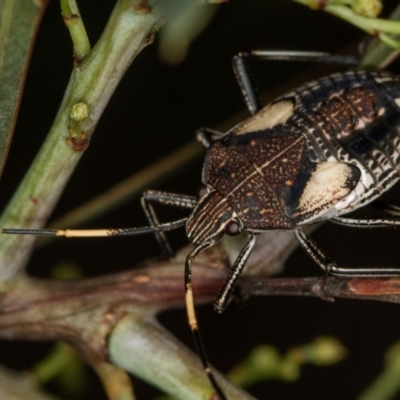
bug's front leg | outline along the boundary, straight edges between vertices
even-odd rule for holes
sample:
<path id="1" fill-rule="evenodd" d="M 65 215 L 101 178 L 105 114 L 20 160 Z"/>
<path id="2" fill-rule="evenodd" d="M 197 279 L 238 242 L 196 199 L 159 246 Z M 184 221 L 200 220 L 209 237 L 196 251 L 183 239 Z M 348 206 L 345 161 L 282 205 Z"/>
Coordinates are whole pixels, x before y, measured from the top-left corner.
<path id="1" fill-rule="evenodd" d="M 241 251 L 231 269 L 229 274 L 224 283 L 214 304 L 214 308 L 217 312 L 222 313 L 226 308 L 229 300 L 236 286 L 237 281 L 246 264 L 249 257 L 254 247 L 256 240 L 256 235 L 250 234 L 249 240 Z"/>
<path id="2" fill-rule="evenodd" d="M 183 208 L 192 209 L 197 205 L 197 200 L 195 197 L 186 195 L 170 193 L 159 191 L 148 190 L 143 193 L 141 200 L 141 204 L 147 219 L 151 227 L 157 226 L 160 224 L 157 216 L 153 208 L 153 204 L 158 204 Z M 161 249 L 163 255 L 169 257 L 174 254 L 167 238 L 164 232 L 155 232 L 156 239 Z"/>

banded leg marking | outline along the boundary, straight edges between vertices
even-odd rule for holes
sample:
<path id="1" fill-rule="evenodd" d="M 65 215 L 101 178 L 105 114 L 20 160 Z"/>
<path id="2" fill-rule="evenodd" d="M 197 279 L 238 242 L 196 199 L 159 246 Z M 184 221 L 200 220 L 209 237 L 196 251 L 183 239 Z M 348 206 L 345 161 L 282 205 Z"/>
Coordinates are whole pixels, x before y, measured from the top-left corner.
<path id="1" fill-rule="evenodd" d="M 205 351 L 198 324 L 195 308 L 192 284 L 192 265 L 194 260 L 197 255 L 206 249 L 215 245 L 214 241 L 206 241 L 198 246 L 186 257 L 185 268 L 185 298 L 188 321 L 193 337 L 197 352 L 202 363 L 205 372 L 212 386 L 218 395 L 220 400 L 228 400 L 217 382 L 213 373 Z"/>

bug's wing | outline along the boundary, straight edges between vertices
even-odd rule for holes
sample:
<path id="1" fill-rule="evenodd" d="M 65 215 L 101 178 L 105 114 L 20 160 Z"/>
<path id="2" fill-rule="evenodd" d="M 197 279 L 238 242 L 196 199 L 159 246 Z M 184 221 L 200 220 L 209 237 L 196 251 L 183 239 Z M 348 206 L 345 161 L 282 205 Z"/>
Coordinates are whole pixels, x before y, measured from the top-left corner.
<path id="1" fill-rule="evenodd" d="M 249 133 L 264 131 L 272 128 L 280 124 L 284 124 L 293 113 L 295 105 L 294 99 L 288 97 L 287 99 L 281 100 L 275 103 L 270 103 L 262 109 L 255 115 L 250 117 L 231 130 L 230 134 L 233 136 L 245 135 Z"/>
<path id="2" fill-rule="evenodd" d="M 297 224 L 311 222 L 315 222 L 332 216 L 330 212 L 335 211 L 334 207 L 354 189 L 360 177 L 360 172 L 358 168 L 353 165 L 339 162 L 323 162 L 315 165 L 315 168 L 307 182 L 296 204 L 292 208 L 288 207 L 285 211 L 288 216 L 296 220 Z"/>

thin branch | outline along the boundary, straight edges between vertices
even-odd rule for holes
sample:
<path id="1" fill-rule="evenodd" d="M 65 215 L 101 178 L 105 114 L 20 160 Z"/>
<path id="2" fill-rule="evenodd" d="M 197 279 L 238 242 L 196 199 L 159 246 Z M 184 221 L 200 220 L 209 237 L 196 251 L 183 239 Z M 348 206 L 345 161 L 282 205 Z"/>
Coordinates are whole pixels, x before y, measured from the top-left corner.
<path id="1" fill-rule="evenodd" d="M 347 298 L 363 300 L 374 300 L 395 303 L 400 303 L 400 277 L 382 278 L 347 278 L 328 276 L 323 277 L 303 278 L 258 278 L 256 279 L 247 277 L 241 281 L 241 289 L 246 295 L 259 296 L 295 296 L 318 297 L 324 300 L 331 301 L 337 298 Z"/>
<path id="2" fill-rule="evenodd" d="M 2 299 L 0 306 L 0 338 L 28 340 L 63 340 L 74 344 L 93 366 L 110 361 L 180 399 L 200 398 L 210 396 L 211 389 L 196 355 L 188 350 L 155 321 L 154 314 L 163 310 L 184 306 L 184 290 L 182 282 L 182 255 L 178 255 L 170 261 L 148 263 L 142 267 L 121 273 L 97 278 L 74 281 L 53 281 L 28 278 L 21 279 Z M 265 274 L 270 272 L 271 265 L 264 264 L 261 269 L 260 262 L 262 252 L 250 260 L 248 275 L 242 276 L 239 284 L 244 297 L 282 295 L 315 297 L 330 301 L 336 298 L 349 298 L 400 303 L 400 278 L 340 278 L 323 276 L 315 278 L 271 278 Z M 194 274 L 194 291 L 197 304 L 213 301 L 226 276 L 227 255 L 221 246 L 215 246 L 196 259 Z M 230 399 L 245 399 L 250 397 L 219 377 L 220 382 Z M 260 236 L 259 252 L 275 233 L 269 232 Z M 287 250 L 280 248 L 281 260 L 287 256 Z M 276 263 L 276 257 L 272 256 L 268 262 Z M 284 245 L 290 250 L 290 241 Z M 183 249 L 182 254 L 187 254 L 188 249 Z"/>
<path id="3" fill-rule="evenodd" d="M 77 347 L 91 365 L 95 366 L 108 361 L 110 356 L 113 362 L 165 391 L 181 399 L 210 398 L 212 390 L 196 354 L 188 350 L 154 320 L 154 313 L 166 309 L 184 306 L 184 290 L 182 280 L 182 264 L 179 258 L 169 262 L 149 264 L 145 267 L 122 273 L 99 278 L 74 281 L 57 281 L 39 280 L 28 278 L 20 279 L 1 301 L 0 308 L 0 338 L 5 339 L 44 340 L 49 341 L 60 340 L 67 341 Z M 198 262 L 199 272 L 194 288 L 199 302 L 211 302 L 225 277 L 220 268 L 210 268 Z M 251 399 L 253 398 L 221 378 L 222 384 L 232 399 Z M 207 256 L 217 260 L 219 254 L 214 251 Z M 128 322 L 129 329 L 124 328 Z"/>
<path id="4" fill-rule="evenodd" d="M 83 59 L 88 55 L 91 49 L 90 43 L 87 35 L 86 30 L 81 17 L 78 6 L 75 0 L 61 0 L 61 9 L 63 18 L 66 25 L 70 33 L 74 45 L 74 49 L 75 63 L 77 67 Z"/>
<path id="5" fill-rule="evenodd" d="M 363 3 L 358 1 L 340 0 L 330 0 L 326 1 L 312 0 L 293 0 L 296 2 L 314 9 L 320 9 L 335 16 L 340 18 L 373 36 L 377 36 L 380 40 L 393 49 L 399 49 L 400 43 L 398 39 L 392 35 L 400 35 L 400 23 L 389 19 L 375 18 L 380 14 L 382 6 L 381 2 L 367 1 Z"/>
<path id="6" fill-rule="evenodd" d="M 149 38 L 160 25 L 161 13 L 158 8 L 138 6 L 136 0 L 119 0 L 116 5 L 103 34 L 96 45 L 79 67 L 74 69 L 64 98 L 58 114 L 45 142 L 24 179 L 0 219 L 0 226 L 39 228 L 43 226 L 54 207 L 65 185 L 87 146 L 102 113 L 117 85 L 127 69 L 137 55 L 149 42 Z M 1 237 L 0 282 L 8 281 L 20 272 L 29 257 L 33 242 L 33 237 L 16 237 Z M 78 103 L 85 103 L 90 111 L 89 117 L 81 121 L 71 120 L 71 108 Z"/>

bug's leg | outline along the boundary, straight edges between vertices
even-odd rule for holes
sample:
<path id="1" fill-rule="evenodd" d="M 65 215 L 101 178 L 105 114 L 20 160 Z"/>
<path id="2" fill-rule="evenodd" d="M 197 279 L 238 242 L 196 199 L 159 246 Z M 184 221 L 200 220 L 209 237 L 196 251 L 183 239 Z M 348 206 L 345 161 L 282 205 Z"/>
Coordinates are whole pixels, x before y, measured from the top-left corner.
<path id="1" fill-rule="evenodd" d="M 256 239 L 256 235 L 250 233 L 250 238 L 244 247 L 241 251 L 232 267 L 228 276 L 225 281 L 223 286 L 221 289 L 216 301 L 214 303 L 214 308 L 217 312 L 222 313 L 226 309 L 227 305 L 232 293 L 236 286 L 237 281 L 254 247 Z"/>
<path id="2" fill-rule="evenodd" d="M 218 139 L 222 137 L 224 133 L 218 131 L 210 128 L 202 127 L 203 128 L 199 128 L 196 132 L 196 137 L 199 142 L 206 148 L 208 148 L 213 141 Z"/>
<path id="3" fill-rule="evenodd" d="M 210 366 L 204 347 L 198 325 L 195 308 L 192 284 L 192 265 L 195 258 L 199 253 L 215 244 L 213 240 L 202 243 L 198 246 L 186 257 L 185 268 L 185 294 L 186 308 L 189 325 L 193 335 L 193 337 L 197 352 L 202 363 L 203 367 L 212 386 L 218 395 L 220 400 L 228 400 L 217 382 Z"/>
<path id="4" fill-rule="evenodd" d="M 197 205 L 197 200 L 195 197 L 159 191 L 148 190 L 143 193 L 141 200 L 141 204 L 147 219 L 151 227 L 154 227 L 160 225 L 159 221 L 155 212 L 152 204 L 158 204 L 184 208 L 192 209 Z M 162 254 L 169 257 L 173 255 L 173 252 L 165 233 L 160 231 L 155 233 L 156 238 L 162 252 Z"/>
<path id="5" fill-rule="evenodd" d="M 330 274 L 335 267 L 336 269 L 336 264 L 330 260 L 330 258 L 324 254 L 322 250 L 316 245 L 316 243 L 309 238 L 299 226 L 294 231 L 299 242 L 303 248 L 311 258 L 315 261 L 317 265 L 319 265 L 321 269 Z"/>
<path id="6" fill-rule="evenodd" d="M 319 249 L 315 243 L 305 235 L 301 228 L 297 228 L 295 231 L 297 238 L 304 249 L 325 272 L 331 275 L 353 277 L 377 277 L 400 276 L 400 268 L 363 268 L 339 267 L 334 263 Z M 396 225 L 387 225 L 385 220 L 375 220 L 375 225 L 369 225 L 365 223 L 367 221 L 371 222 L 371 219 L 359 220 L 355 219 L 354 223 L 348 224 L 349 218 L 343 218 L 341 222 L 346 222 L 342 225 L 357 227 L 361 227 L 376 226 L 374 227 L 400 226 L 400 223 Z M 338 222 L 338 218 L 335 218 L 335 222 Z"/>
<path id="7" fill-rule="evenodd" d="M 335 223 L 346 226 L 352 227 L 356 227 L 360 228 L 364 227 L 396 227 L 400 226 L 400 219 L 392 218 L 372 218 L 358 219 L 354 218 L 334 217 L 329 220 Z M 399 212 L 398 208 L 396 212 Z"/>
<path id="8" fill-rule="evenodd" d="M 243 96 L 247 107 L 250 114 L 253 115 L 257 113 L 261 108 L 260 101 L 258 97 L 257 91 L 252 78 L 251 71 L 248 65 L 248 57 L 252 54 L 250 53 L 243 52 L 233 57 L 232 62 L 234 73 Z"/>
<path id="9" fill-rule="evenodd" d="M 248 53 L 248 56 L 250 56 L 269 61 L 271 60 L 292 61 L 322 63 L 328 63 L 344 65 L 355 66 L 359 63 L 361 56 L 360 54 L 351 55 L 343 54 L 332 54 L 327 52 L 311 51 L 301 51 L 279 50 L 264 50 L 254 50 Z"/>
<path id="10" fill-rule="evenodd" d="M 325 52 L 307 51 L 291 51 L 285 50 L 281 51 L 273 50 L 255 50 L 248 52 L 242 52 L 232 58 L 233 69 L 241 91 L 248 109 L 251 115 L 257 114 L 261 107 L 255 86 L 248 63 L 249 58 L 255 58 L 263 60 L 268 60 L 297 61 L 304 62 L 327 63 L 336 63 L 342 65 L 357 66 L 360 60 L 360 55 L 349 55 L 333 54 Z"/>

